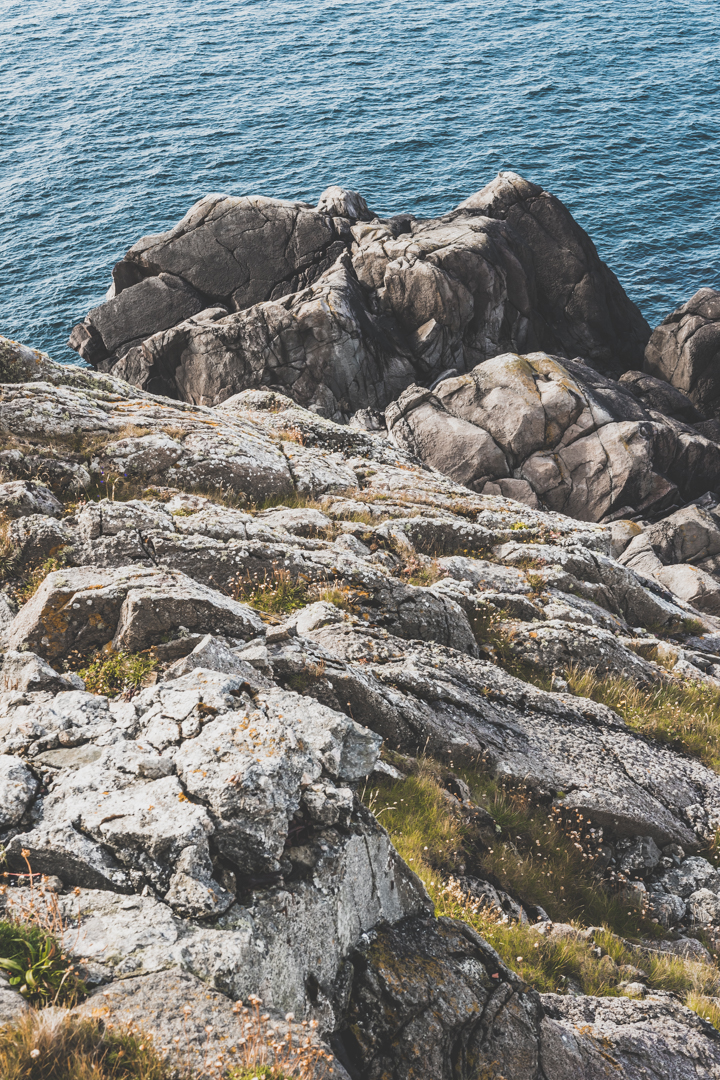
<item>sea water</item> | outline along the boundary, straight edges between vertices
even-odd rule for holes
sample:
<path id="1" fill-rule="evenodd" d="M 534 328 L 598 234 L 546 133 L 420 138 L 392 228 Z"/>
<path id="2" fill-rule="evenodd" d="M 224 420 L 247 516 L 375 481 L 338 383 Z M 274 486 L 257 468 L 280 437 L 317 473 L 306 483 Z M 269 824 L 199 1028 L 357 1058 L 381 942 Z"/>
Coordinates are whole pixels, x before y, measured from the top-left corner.
<path id="1" fill-rule="evenodd" d="M 112 265 L 139 236 L 169 228 L 205 193 L 256 194 L 315 202 L 322 189 L 333 182 L 360 191 L 380 216 L 405 211 L 428 217 L 448 210 L 505 169 L 515 170 L 563 199 L 652 325 L 703 285 L 719 285 L 720 2 L 712 0 L 213 0 L 0 0 L 0 332 L 47 350 L 58 360 L 76 359 L 65 344 L 70 327 L 103 298 Z"/>

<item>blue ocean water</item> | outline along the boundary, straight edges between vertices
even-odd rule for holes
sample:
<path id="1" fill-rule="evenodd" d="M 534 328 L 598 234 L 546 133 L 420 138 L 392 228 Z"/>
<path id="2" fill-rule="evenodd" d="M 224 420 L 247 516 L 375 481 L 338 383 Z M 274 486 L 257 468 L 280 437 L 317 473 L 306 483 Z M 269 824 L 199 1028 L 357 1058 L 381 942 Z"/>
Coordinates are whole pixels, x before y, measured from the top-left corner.
<path id="1" fill-rule="evenodd" d="M 410 211 L 424 217 L 448 210 L 503 169 L 513 169 L 558 195 L 570 208 L 652 325 L 700 286 L 720 283 L 718 212 L 720 201 L 720 5 L 717 0 L 367 0 L 12 0 L 0 0 L 0 332 L 48 350 L 57 360 L 76 358 L 65 345 L 69 329 L 105 294 L 112 265 L 138 237 L 172 226 L 197 198 L 211 191 L 315 200 L 325 185 L 336 183 L 358 189 L 379 214 Z"/>

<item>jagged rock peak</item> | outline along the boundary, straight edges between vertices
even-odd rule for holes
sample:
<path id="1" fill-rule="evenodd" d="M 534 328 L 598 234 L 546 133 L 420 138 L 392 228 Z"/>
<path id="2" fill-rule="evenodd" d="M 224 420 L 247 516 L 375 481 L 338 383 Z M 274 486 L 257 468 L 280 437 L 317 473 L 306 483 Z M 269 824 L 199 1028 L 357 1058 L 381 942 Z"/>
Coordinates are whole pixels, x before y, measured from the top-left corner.
<path id="1" fill-rule="evenodd" d="M 268 198 L 212 195 L 200 200 L 172 230 L 139 240 L 115 267 L 109 297 L 74 328 L 69 343 L 90 363 L 151 391 L 211 406 L 242 390 L 259 386 L 277 389 L 327 417 L 345 422 L 360 410 L 382 410 L 413 382 L 428 386 L 451 367 L 461 375 L 495 354 L 543 349 L 563 357 L 579 356 L 609 374 L 640 368 L 650 329 L 608 268 L 602 263 L 592 242 L 558 199 L 514 174 L 506 172 L 454 210 L 436 219 L 420 220 L 409 214 L 375 219 L 361 195 L 333 185 L 321 195 L 317 206 Z"/>

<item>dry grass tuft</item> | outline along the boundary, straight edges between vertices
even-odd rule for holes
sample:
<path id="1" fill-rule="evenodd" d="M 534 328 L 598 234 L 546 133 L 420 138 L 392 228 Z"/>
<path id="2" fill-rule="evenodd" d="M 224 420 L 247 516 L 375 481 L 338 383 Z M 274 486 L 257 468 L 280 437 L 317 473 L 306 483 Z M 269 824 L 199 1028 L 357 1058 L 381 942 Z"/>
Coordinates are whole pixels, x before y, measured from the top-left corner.
<path id="1" fill-rule="evenodd" d="M 287 614 L 308 604 L 308 593 L 306 584 L 296 581 L 287 569 L 276 567 L 265 572 L 261 575 L 248 573 L 230 579 L 228 584 L 229 594 L 236 600 L 253 607 L 262 614 L 273 616 Z"/>
<path id="2" fill-rule="evenodd" d="M 567 674 L 567 680 L 573 693 L 607 705 L 621 715 L 630 728 L 700 760 L 711 769 L 720 773 L 720 690 L 706 684 L 664 685 L 649 690 L 637 688 L 630 680 L 612 676 L 601 676 L 592 671 L 581 671 L 573 667 Z"/>
<path id="3" fill-rule="evenodd" d="M 234 1008 L 238 1014 L 244 1033 L 237 1050 L 237 1063 L 227 1073 L 228 1080 L 297 1080 L 320 1080 L 332 1072 L 332 1056 L 313 1040 L 312 1033 L 317 1027 L 317 1021 L 304 1022 L 295 1025 L 293 1014 L 287 1014 L 284 1025 L 273 1022 L 268 1014 L 260 1012 L 261 1000 L 256 997 L 250 997 L 250 1008 L 239 1001 Z"/>
<path id="4" fill-rule="evenodd" d="M 108 1027 L 99 1019 L 82 1019 L 58 1010 L 30 1011 L 0 1031 L 0 1074 L 4 1080 L 169 1080 L 170 1071 L 147 1039 L 119 1028 Z"/>
<path id="5" fill-rule="evenodd" d="M 511 789 L 481 771 L 461 770 L 477 805 L 489 810 L 497 826 L 478 835 L 471 816 L 448 800 L 441 783 L 445 769 L 427 757 L 416 762 L 406 758 L 395 762 L 402 768 L 414 768 L 413 774 L 403 781 L 384 781 L 364 796 L 366 803 L 387 829 L 398 851 L 424 882 L 439 915 L 461 919 L 476 929 L 529 985 L 542 992 L 578 992 L 615 997 L 623 993 L 622 983 L 636 980 L 629 969 L 641 968 L 648 989 L 673 991 L 702 1016 L 720 1026 L 720 972 L 715 964 L 687 961 L 671 954 L 655 953 L 627 940 L 657 936 L 659 928 L 603 887 L 593 862 L 603 836 L 578 814 L 571 816 L 533 805 L 528 792 L 521 788 Z M 463 890 L 459 876 L 465 873 L 492 881 L 527 905 L 541 905 L 556 923 L 572 924 L 563 935 L 541 934 L 536 926 L 516 921 Z M 579 931 L 583 924 L 599 928 L 584 937 Z"/>

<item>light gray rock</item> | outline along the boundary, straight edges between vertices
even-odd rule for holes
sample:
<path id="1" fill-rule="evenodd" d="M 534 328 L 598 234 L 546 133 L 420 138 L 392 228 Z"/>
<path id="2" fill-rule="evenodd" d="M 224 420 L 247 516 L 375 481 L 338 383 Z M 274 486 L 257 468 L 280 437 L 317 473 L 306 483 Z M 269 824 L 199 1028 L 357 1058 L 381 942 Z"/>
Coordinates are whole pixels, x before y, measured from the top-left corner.
<path id="1" fill-rule="evenodd" d="M 647 345 L 645 353 L 644 370 L 687 394 L 697 409 L 709 416 L 716 416 L 720 387 L 716 376 L 717 360 L 720 350 L 720 293 L 710 288 L 703 288 L 684 304 L 671 313 L 654 331 Z"/>
<path id="2" fill-rule="evenodd" d="M 5 987 L 0 987 L 0 1026 L 8 1025 L 16 1022 L 29 1012 L 31 1007 L 25 1000 L 20 993 Z"/>
<path id="3" fill-rule="evenodd" d="M 73 887 L 109 889 L 121 893 L 131 892 L 134 886 L 142 886 L 140 876 L 127 871 L 108 851 L 105 846 L 84 835 L 82 831 L 71 824 L 44 824 L 30 831 L 17 834 L 9 842 L 6 849 L 9 864 L 19 872 L 26 872 L 27 867 L 22 852 L 26 850 L 28 860 L 34 872 L 43 875 L 57 877 L 64 885 Z"/>
<path id="4" fill-rule="evenodd" d="M 569 610 L 567 619 L 552 617 L 555 613 L 551 607 L 545 609 L 547 622 L 527 624 L 512 622 L 501 623 L 499 629 L 507 639 L 507 649 L 514 657 L 536 669 L 563 677 L 570 667 L 596 671 L 601 675 L 612 675 L 627 679 L 647 688 L 662 680 L 663 675 L 658 668 L 638 655 L 611 632 L 596 625 L 591 617 Z"/>
<path id="5" fill-rule="evenodd" d="M 58 517 L 62 511 L 62 505 L 47 487 L 35 481 L 16 481 L 0 484 L 0 511 L 10 520 L 40 514 L 52 517 Z"/>
<path id="6" fill-rule="evenodd" d="M 67 655 L 73 648 L 83 652 L 112 642 L 117 650 L 135 652 L 157 642 L 165 634 L 175 635 L 182 629 L 192 632 L 227 632 L 239 637 L 253 636 L 263 627 L 260 619 L 251 609 L 180 574 L 130 566 L 117 569 L 74 568 L 50 573 L 32 598 L 17 615 L 8 632 L 10 647 L 33 649 L 50 660 Z"/>
<path id="7" fill-rule="evenodd" d="M 687 564 L 680 565 L 662 566 L 654 571 L 654 576 L 677 597 L 685 601 L 698 611 L 720 616 L 720 583 L 717 579 L 698 567 Z"/>
<path id="8" fill-rule="evenodd" d="M 502 451 L 489 433 L 463 419 L 452 416 L 431 392 L 413 385 L 386 409 L 386 418 L 390 437 L 399 447 L 412 453 L 458 482 L 480 491 L 488 480 L 494 480 L 508 475 L 509 469 Z"/>
<path id="9" fill-rule="evenodd" d="M 258 615 L 249 607 L 180 575 L 169 575 L 165 578 L 128 591 L 121 608 L 112 646 L 117 650 L 134 653 L 153 645 L 165 634 L 175 632 L 182 628 L 191 633 L 202 633 L 212 630 L 218 633 L 226 633 L 239 638 L 252 637 L 262 629 L 262 623 Z"/>
<path id="10" fill-rule="evenodd" d="M 256 688 L 270 685 L 251 665 L 239 658 L 236 652 L 232 651 L 224 639 L 208 634 L 198 643 L 190 653 L 170 666 L 164 674 L 166 680 L 175 679 L 188 674 L 198 668 L 240 676 Z"/>
<path id="11" fill-rule="evenodd" d="M 373 217 L 364 198 L 358 193 L 333 184 L 324 190 L 319 199 L 316 209 L 321 214 L 328 213 L 334 216 L 345 217 L 352 220 L 371 221 Z"/>
<path id="12" fill-rule="evenodd" d="M 297 1019 L 318 1019 L 323 1034 L 332 1031 L 338 1020 L 335 982 L 351 948 L 377 924 L 393 924 L 409 916 L 430 914 L 430 904 L 422 885 L 395 853 L 386 835 L 365 811 L 359 812 L 344 835 L 334 829 L 321 830 L 309 847 L 290 846 L 291 856 L 305 859 L 300 872 L 284 883 L 255 887 L 246 906 L 238 903 L 211 925 L 180 919 L 168 905 L 148 896 L 124 896 L 105 891 L 83 890 L 58 898 L 63 914 L 80 928 L 77 935 L 67 934 L 68 947 L 76 958 L 83 958 L 98 980 L 125 979 L 129 976 L 149 976 L 156 972 L 190 972 L 206 985 L 236 1000 L 258 993 L 267 1008 L 294 1012 Z"/>
<path id="13" fill-rule="evenodd" d="M 202 1069 L 209 1059 L 221 1067 L 231 1067 L 241 1061 L 240 1049 L 245 1038 L 244 1019 L 230 998 L 209 987 L 193 974 L 185 971 L 171 970 L 121 979 L 108 987 L 101 987 L 85 1002 L 72 1011 L 74 1016 L 100 1018 L 110 1024 L 138 1029 L 148 1034 L 162 1053 L 169 1055 L 172 1064 L 185 1068 Z M 323 1050 L 332 1061 L 332 1076 L 341 1080 L 350 1080 L 343 1067 L 333 1056 L 326 1045 Z M 288 1026 L 283 1017 L 273 1016 L 272 1027 L 282 1041 L 286 1039 Z M 293 1032 L 296 1043 L 305 1037 L 305 1031 L 298 1025 Z"/>
<path id="14" fill-rule="evenodd" d="M 0 592 L 0 648 L 5 645 L 7 631 L 15 617 L 16 611 L 15 607 L 11 605 L 10 601 L 5 593 Z"/>
<path id="15" fill-rule="evenodd" d="M 13 858 L 26 845 L 39 872 L 57 874 L 68 884 L 122 888 L 147 882 L 181 913 L 209 915 L 227 910 L 234 898 L 217 880 L 210 849 L 241 875 L 279 873 L 291 820 L 303 804 L 313 819 L 325 826 L 346 823 L 353 809 L 353 794 L 345 787 L 371 774 L 379 753 L 380 738 L 345 715 L 306 698 L 274 688 L 248 697 L 248 683 L 241 677 L 196 668 L 191 673 L 144 690 L 125 710 L 125 736 L 111 724 L 106 699 L 97 699 L 101 723 L 83 730 L 100 742 L 101 755 L 86 758 L 88 764 L 47 756 L 52 744 L 42 723 L 31 733 L 39 740 L 28 748 L 33 759 L 59 769 L 37 815 L 35 830 L 15 836 L 9 850 Z M 22 815 L 35 789 L 35 781 L 18 759 L 9 755 L 0 759 L 8 768 L 6 805 L 17 806 L 4 825 L 13 824 Z M 78 695 L 57 695 L 52 705 L 67 743 Z M 64 846 L 69 856 L 64 866 L 58 856 Z M 13 803 L 10 790 L 19 792 Z"/>
<path id="16" fill-rule="evenodd" d="M 333 604 L 324 601 L 320 601 L 303 608 L 292 621 L 299 635 L 306 635 L 311 631 L 326 625 L 342 622 L 344 618 L 343 612 Z"/>
<path id="17" fill-rule="evenodd" d="M 619 558 L 633 540 L 643 532 L 642 527 L 633 521 L 623 520 L 619 520 L 611 523 L 610 527 L 612 539 L 612 554 L 613 558 Z"/>
<path id="18" fill-rule="evenodd" d="M 414 755 L 419 747 L 427 747 L 428 752 L 456 762 L 481 758 L 498 773 L 528 785 L 536 793 L 557 798 L 557 805 L 587 816 L 617 836 L 651 836 L 659 846 L 674 841 L 692 850 L 714 834 L 714 821 L 720 821 L 720 781 L 711 770 L 633 735 L 614 712 L 589 700 L 540 691 L 510 677 L 492 664 L 430 644 L 404 642 L 378 631 L 342 624 L 311 631 L 310 639 L 322 648 L 314 652 L 301 638 L 281 643 L 268 650 L 276 679 L 324 663 L 323 675 L 356 720 L 379 732 L 390 745 Z"/>
<path id="19" fill-rule="evenodd" d="M 718 555 L 720 551 L 720 527 L 716 518 L 706 510 L 696 505 L 690 505 L 679 510 L 653 525 L 647 527 L 637 539 L 632 541 L 633 545 L 639 545 L 640 540 L 648 543 L 663 564 L 695 563 L 701 560 Z"/>
<path id="20" fill-rule="evenodd" d="M 541 1062 L 546 1074 L 560 1080 L 580 1080 L 589 1077 L 605 1080 L 620 1075 L 658 1080 L 674 1077 L 678 1080 L 713 1080 L 720 1072 L 720 1042 L 711 1026 L 678 1002 L 674 995 L 653 993 L 643 1001 L 619 998 L 541 994 L 543 1011 Z"/>
<path id="21" fill-rule="evenodd" d="M 679 489 L 691 497 L 720 479 L 719 448 L 692 429 L 645 407 L 625 385 L 604 378 L 583 363 L 537 353 L 522 355 L 508 353 L 485 361 L 466 374 L 442 381 L 434 393 L 411 388 L 385 411 L 391 439 L 469 487 L 489 492 L 481 478 L 501 483 L 503 475 L 525 485 L 547 507 L 586 521 L 599 521 L 620 511 L 659 511 L 680 499 Z M 527 490 L 518 493 L 528 502 Z M 481 431 L 493 441 L 483 441 Z"/>
<path id="22" fill-rule="evenodd" d="M 8 532 L 8 539 L 13 548 L 17 565 L 26 567 L 38 565 L 69 551 L 74 539 L 73 534 L 67 524 L 41 514 L 24 516 L 11 522 Z"/>
<path id="23" fill-rule="evenodd" d="M 36 793 L 38 786 L 37 780 L 28 768 L 15 756 L 3 754 L 0 757 L 0 829 L 4 830 L 15 824 L 21 819 Z"/>
<path id="24" fill-rule="evenodd" d="M 0 665 L 0 689 L 7 691 L 64 691 L 73 689 L 84 690 L 82 679 L 74 673 L 63 675 L 54 670 L 45 660 L 31 652 L 8 652 L 3 655 Z"/>

